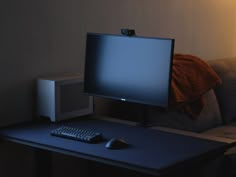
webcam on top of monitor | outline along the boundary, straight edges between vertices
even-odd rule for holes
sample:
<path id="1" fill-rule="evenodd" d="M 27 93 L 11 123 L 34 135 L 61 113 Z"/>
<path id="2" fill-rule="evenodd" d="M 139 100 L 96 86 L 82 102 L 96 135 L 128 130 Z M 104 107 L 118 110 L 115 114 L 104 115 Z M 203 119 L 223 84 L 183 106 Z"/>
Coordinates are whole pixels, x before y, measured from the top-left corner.
<path id="1" fill-rule="evenodd" d="M 129 36 L 132 37 L 130 36 L 135 36 L 135 30 L 133 29 L 121 29 L 121 34 L 124 35 Z"/>

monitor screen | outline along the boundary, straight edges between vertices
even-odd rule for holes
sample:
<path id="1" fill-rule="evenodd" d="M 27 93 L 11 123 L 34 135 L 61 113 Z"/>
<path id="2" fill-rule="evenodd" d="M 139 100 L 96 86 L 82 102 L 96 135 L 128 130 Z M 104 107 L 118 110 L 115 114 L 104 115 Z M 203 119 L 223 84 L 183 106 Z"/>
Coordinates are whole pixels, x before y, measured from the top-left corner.
<path id="1" fill-rule="evenodd" d="M 117 35 L 105 34 L 87 33 L 86 48 L 84 83 L 84 92 L 94 96 L 97 96 L 124 101 L 156 106 L 165 108 L 168 107 L 170 87 L 171 69 L 174 45 L 174 39 L 158 38 L 144 37 Z"/>

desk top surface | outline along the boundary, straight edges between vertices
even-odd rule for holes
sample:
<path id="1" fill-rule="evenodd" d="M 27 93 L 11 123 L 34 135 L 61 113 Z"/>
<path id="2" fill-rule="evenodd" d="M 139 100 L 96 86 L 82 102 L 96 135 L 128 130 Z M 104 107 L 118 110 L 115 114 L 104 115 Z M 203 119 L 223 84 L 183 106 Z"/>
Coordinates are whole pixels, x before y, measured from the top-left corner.
<path id="1" fill-rule="evenodd" d="M 131 169 L 156 175 L 167 169 L 177 166 L 179 164 L 183 163 L 187 164 L 195 160 L 222 154 L 226 148 L 228 144 L 219 142 L 213 141 L 181 135 L 137 126 L 102 120 L 86 118 L 56 123 L 42 122 L 31 122 L 5 128 L 0 130 L 0 135 L 3 139 L 39 148 L 62 153 L 96 161 L 114 165 Z M 50 135 L 50 131 L 61 125 L 66 125 L 78 128 L 88 129 L 94 131 L 102 133 L 105 139 L 103 142 L 96 144 L 90 144 L 68 139 L 52 136 Z M 122 138 L 128 142 L 130 146 L 126 149 L 114 150 L 105 149 L 106 142 L 113 137 Z"/>

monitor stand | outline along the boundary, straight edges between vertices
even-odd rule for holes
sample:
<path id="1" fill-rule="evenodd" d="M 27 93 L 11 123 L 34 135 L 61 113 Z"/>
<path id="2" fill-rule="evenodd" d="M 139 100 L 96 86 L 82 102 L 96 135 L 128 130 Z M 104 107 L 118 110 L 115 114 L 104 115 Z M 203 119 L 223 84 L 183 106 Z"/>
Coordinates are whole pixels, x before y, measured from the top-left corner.
<path id="1" fill-rule="evenodd" d="M 166 111 L 168 110 L 163 108 L 157 107 L 155 107 L 147 105 L 140 105 L 139 110 L 140 108 L 140 113 L 139 122 L 137 124 L 138 126 L 145 127 L 149 127 L 154 126 L 150 123 L 149 119 L 150 109 L 157 109 L 161 112 Z"/>
<path id="2" fill-rule="evenodd" d="M 141 114 L 139 118 L 139 122 L 137 124 L 138 126 L 145 127 L 150 127 L 151 125 L 149 122 L 148 118 L 149 116 L 149 111 L 150 107 L 147 105 L 140 105 L 140 114 Z"/>

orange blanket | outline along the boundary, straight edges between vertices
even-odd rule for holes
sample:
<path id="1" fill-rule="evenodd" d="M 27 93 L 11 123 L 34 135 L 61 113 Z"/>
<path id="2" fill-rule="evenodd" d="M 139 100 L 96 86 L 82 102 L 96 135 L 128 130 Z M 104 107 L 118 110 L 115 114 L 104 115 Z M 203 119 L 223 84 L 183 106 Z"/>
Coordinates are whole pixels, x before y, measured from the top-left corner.
<path id="1" fill-rule="evenodd" d="M 204 61 L 196 56 L 179 54 L 175 54 L 173 60 L 172 75 L 171 88 L 172 86 L 171 95 L 171 102 L 172 106 L 179 106 L 182 111 L 187 113 L 193 118 L 197 118 L 201 111 L 204 105 L 204 99 L 203 95 L 208 91 L 214 87 L 222 83 L 221 79 L 219 77 L 211 67 Z"/>

